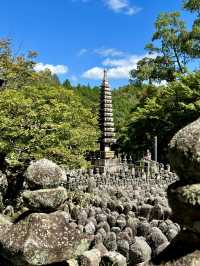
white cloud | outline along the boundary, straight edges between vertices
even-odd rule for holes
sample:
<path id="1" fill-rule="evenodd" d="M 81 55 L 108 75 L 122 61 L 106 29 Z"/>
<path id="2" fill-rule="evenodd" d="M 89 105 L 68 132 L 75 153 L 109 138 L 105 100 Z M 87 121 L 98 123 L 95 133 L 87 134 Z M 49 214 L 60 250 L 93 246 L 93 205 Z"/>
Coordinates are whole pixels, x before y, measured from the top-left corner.
<path id="1" fill-rule="evenodd" d="M 132 6 L 129 2 L 129 0 L 104 0 L 105 3 L 107 7 L 114 11 L 114 12 L 119 13 L 123 13 L 127 15 L 131 15 L 130 16 L 135 14 L 139 12 L 140 10 L 141 12 L 141 8 L 139 7 Z"/>
<path id="2" fill-rule="evenodd" d="M 130 3 L 130 0 L 101 0 L 105 5 L 105 6 L 116 13 L 122 13 L 131 16 L 141 11 L 142 9 L 142 8 L 135 6 Z M 79 1 L 83 3 L 89 3 L 93 0 L 70 0 L 73 2 Z"/>
<path id="3" fill-rule="evenodd" d="M 116 49 L 114 48 L 102 48 L 104 47 L 97 49 L 94 50 L 94 54 L 95 53 L 99 55 L 104 57 L 111 56 L 111 57 L 122 56 L 124 55 L 124 52 Z"/>
<path id="4" fill-rule="evenodd" d="M 99 67 L 94 67 L 86 71 L 82 74 L 82 77 L 88 79 L 101 79 L 103 76 L 103 68 Z"/>
<path id="5" fill-rule="evenodd" d="M 64 74 L 68 72 L 69 70 L 67 66 L 63 65 L 55 65 L 49 64 L 37 63 L 34 68 L 36 72 L 43 71 L 47 69 L 49 69 L 50 70 L 52 74 Z"/>
<path id="6" fill-rule="evenodd" d="M 88 52 L 88 49 L 82 48 L 84 49 L 79 50 L 78 54 L 76 55 L 81 56 Z"/>
<path id="7" fill-rule="evenodd" d="M 151 55 L 144 54 L 146 55 L 130 55 L 124 58 L 120 59 L 111 59 L 109 58 L 105 59 L 102 63 L 102 67 L 94 67 L 84 72 L 82 76 L 83 78 L 92 79 L 101 79 L 103 74 L 103 71 L 104 67 L 108 68 L 108 77 L 112 79 L 125 79 L 129 78 L 129 74 L 131 70 L 136 68 L 137 66 L 137 62 L 143 58 L 146 57 L 154 58 L 158 55 L 155 54 Z"/>

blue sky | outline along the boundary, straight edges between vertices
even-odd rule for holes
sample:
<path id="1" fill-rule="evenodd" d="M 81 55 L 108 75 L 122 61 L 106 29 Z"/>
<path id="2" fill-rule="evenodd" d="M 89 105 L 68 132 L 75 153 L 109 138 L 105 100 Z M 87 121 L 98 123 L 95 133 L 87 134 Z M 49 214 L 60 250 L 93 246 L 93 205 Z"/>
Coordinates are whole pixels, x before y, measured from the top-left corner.
<path id="1" fill-rule="evenodd" d="M 128 73 L 131 68 L 135 67 L 137 60 L 145 56 L 144 45 L 150 41 L 154 28 L 154 21 L 159 13 L 177 10 L 181 10 L 181 0 L 76 0 L 2 0 L 1 5 L 0 28 L 0 38 L 7 37 L 12 39 L 16 53 L 24 53 L 29 50 L 34 50 L 39 53 L 37 69 L 50 68 L 53 72 L 58 74 L 61 80 L 68 78 L 74 84 L 81 83 L 95 85 L 99 85 L 100 80 L 102 73 L 102 68 L 109 68 L 109 75 L 111 86 L 116 87 L 128 83 Z M 192 17 L 189 13 L 182 11 L 182 16 L 187 22 L 190 27 L 192 23 Z"/>

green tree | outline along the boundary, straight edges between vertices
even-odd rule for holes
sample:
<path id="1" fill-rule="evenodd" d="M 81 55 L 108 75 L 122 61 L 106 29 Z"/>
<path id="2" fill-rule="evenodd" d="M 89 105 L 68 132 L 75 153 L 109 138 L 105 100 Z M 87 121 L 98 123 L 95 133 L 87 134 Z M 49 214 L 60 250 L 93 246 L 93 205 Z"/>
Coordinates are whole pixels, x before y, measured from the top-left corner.
<path id="1" fill-rule="evenodd" d="M 11 87 L 17 89 L 18 89 L 25 85 L 29 85 L 32 84 L 36 79 L 37 81 L 38 76 L 35 71 L 33 71 L 35 64 L 34 59 L 37 55 L 37 53 L 33 51 L 30 51 L 27 56 L 20 55 L 18 56 L 13 56 L 13 53 L 11 47 L 11 41 L 7 39 L 0 39 L 0 79 L 5 81 L 6 87 Z"/>
<path id="2" fill-rule="evenodd" d="M 85 153 L 89 150 L 93 150 L 97 149 L 96 142 L 98 136 L 97 129 L 97 120 L 91 112 L 81 104 L 80 100 L 73 92 L 60 87 L 43 87 L 27 86 L 20 90 L 10 89 L 5 90 L 0 93 L 0 129 L 1 133 L 0 148 L 0 152 L 1 156 L 9 167 L 21 166 L 26 167 L 26 162 L 44 157 L 51 159 L 60 164 L 64 164 L 70 167 L 80 167 L 86 165 L 84 157 Z"/>
<path id="3" fill-rule="evenodd" d="M 72 86 L 69 80 L 67 79 L 63 82 L 62 86 L 63 84 L 63 88 L 64 87 L 67 89 L 72 89 Z"/>
<path id="4" fill-rule="evenodd" d="M 197 13 L 200 18 L 200 1 L 198 0 L 184 0 L 183 3 L 185 9 L 193 13 Z"/>
<path id="5" fill-rule="evenodd" d="M 179 80 L 170 83 L 166 86 L 161 86 L 151 90 L 146 98 L 137 105 L 137 108 L 134 109 L 130 116 L 129 124 L 120 139 L 120 145 L 122 150 L 131 153 L 140 155 L 148 149 L 153 150 L 153 144 L 154 136 L 158 136 L 159 158 L 160 161 L 167 161 L 167 150 L 168 144 L 173 135 L 181 128 L 199 117 L 200 107 L 200 72 L 196 72 L 185 76 L 180 77 Z"/>
<path id="6" fill-rule="evenodd" d="M 172 81 L 176 79 L 176 75 L 185 73 L 187 69 L 186 66 L 190 59 L 190 55 L 188 55 L 188 50 L 191 45 L 191 41 L 184 21 L 180 17 L 180 13 L 176 12 L 172 12 L 170 13 L 161 13 L 157 18 L 155 24 L 155 31 L 152 38 L 152 42 L 146 45 L 146 49 L 150 56 L 143 59 L 139 61 L 137 65 L 137 69 L 130 72 L 131 78 L 135 81 L 142 82 L 148 80 L 150 84 L 154 81 L 159 82 L 163 80 Z"/>
<path id="7" fill-rule="evenodd" d="M 186 0 L 182 3 L 184 3 L 184 8 L 189 11 L 195 14 L 197 14 L 197 18 L 194 21 L 190 35 L 191 45 L 187 51 L 193 58 L 200 58 L 200 1 L 198 0 Z"/>
<path id="8" fill-rule="evenodd" d="M 56 85 L 58 86 L 62 84 L 60 84 L 59 76 L 58 78 L 57 74 L 53 74 L 52 76 L 52 80 L 55 84 Z"/>
<path id="9" fill-rule="evenodd" d="M 154 82 L 158 82 L 158 83 L 164 80 L 168 82 L 175 80 L 175 70 L 174 65 L 170 58 L 167 58 L 163 56 L 156 56 L 156 58 L 145 57 L 138 62 L 137 67 L 136 69 L 131 70 L 130 74 L 131 76 L 130 82 L 137 85 L 138 84 L 142 84 L 145 80 L 146 82 L 147 80 L 150 85 Z"/>

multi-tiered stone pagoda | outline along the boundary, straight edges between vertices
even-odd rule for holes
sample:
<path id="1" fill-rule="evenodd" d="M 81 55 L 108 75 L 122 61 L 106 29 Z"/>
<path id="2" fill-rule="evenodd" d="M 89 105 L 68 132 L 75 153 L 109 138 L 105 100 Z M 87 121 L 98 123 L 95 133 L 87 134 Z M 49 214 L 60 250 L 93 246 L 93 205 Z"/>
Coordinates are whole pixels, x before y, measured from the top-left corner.
<path id="1" fill-rule="evenodd" d="M 99 125 L 101 132 L 100 141 L 99 139 L 100 145 L 100 158 L 95 162 L 95 166 L 99 168 L 100 172 L 105 172 L 107 171 L 112 172 L 116 172 L 118 169 L 120 164 L 118 159 L 116 158 L 115 153 L 112 149 L 113 144 L 116 142 L 115 135 L 115 131 L 113 117 L 112 100 L 112 96 L 107 76 L 107 72 L 105 69 L 100 93 L 100 99 L 99 120 Z"/>
<path id="2" fill-rule="evenodd" d="M 104 74 L 103 81 L 101 86 L 100 99 L 99 122 L 100 130 L 101 128 L 100 146 L 100 150 L 103 157 L 104 158 L 114 158 L 114 153 L 111 149 L 112 146 L 115 142 L 115 132 L 113 119 L 112 98 L 111 92 L 108 81 L 107 74 L 106 70 L 104 70 Z"/>

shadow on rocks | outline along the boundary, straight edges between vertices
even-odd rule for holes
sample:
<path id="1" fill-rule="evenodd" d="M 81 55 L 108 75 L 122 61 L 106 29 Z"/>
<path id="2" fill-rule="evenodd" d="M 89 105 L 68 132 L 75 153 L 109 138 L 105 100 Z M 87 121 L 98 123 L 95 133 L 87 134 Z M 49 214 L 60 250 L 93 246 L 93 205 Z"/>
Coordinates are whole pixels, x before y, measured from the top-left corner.
<path id="1" fill-rule="evenodd" d="M 185 257 L 190 254 L 191 254 L 196 251 L 199 250 L 200 244 L 200 235 L 195 234 L 188 230 L 184 230 L 179 233 L 171 242 L 158 256 L 153 258 L 152 262 L 156 265 L 160 265 L 162 263 L 179 260 L 180 258 Z M 188 266 L 190 266 L 189 261 L 188 264 L 184 264 Z M 200 260 L 200 257 L 196 258 Z"/>

